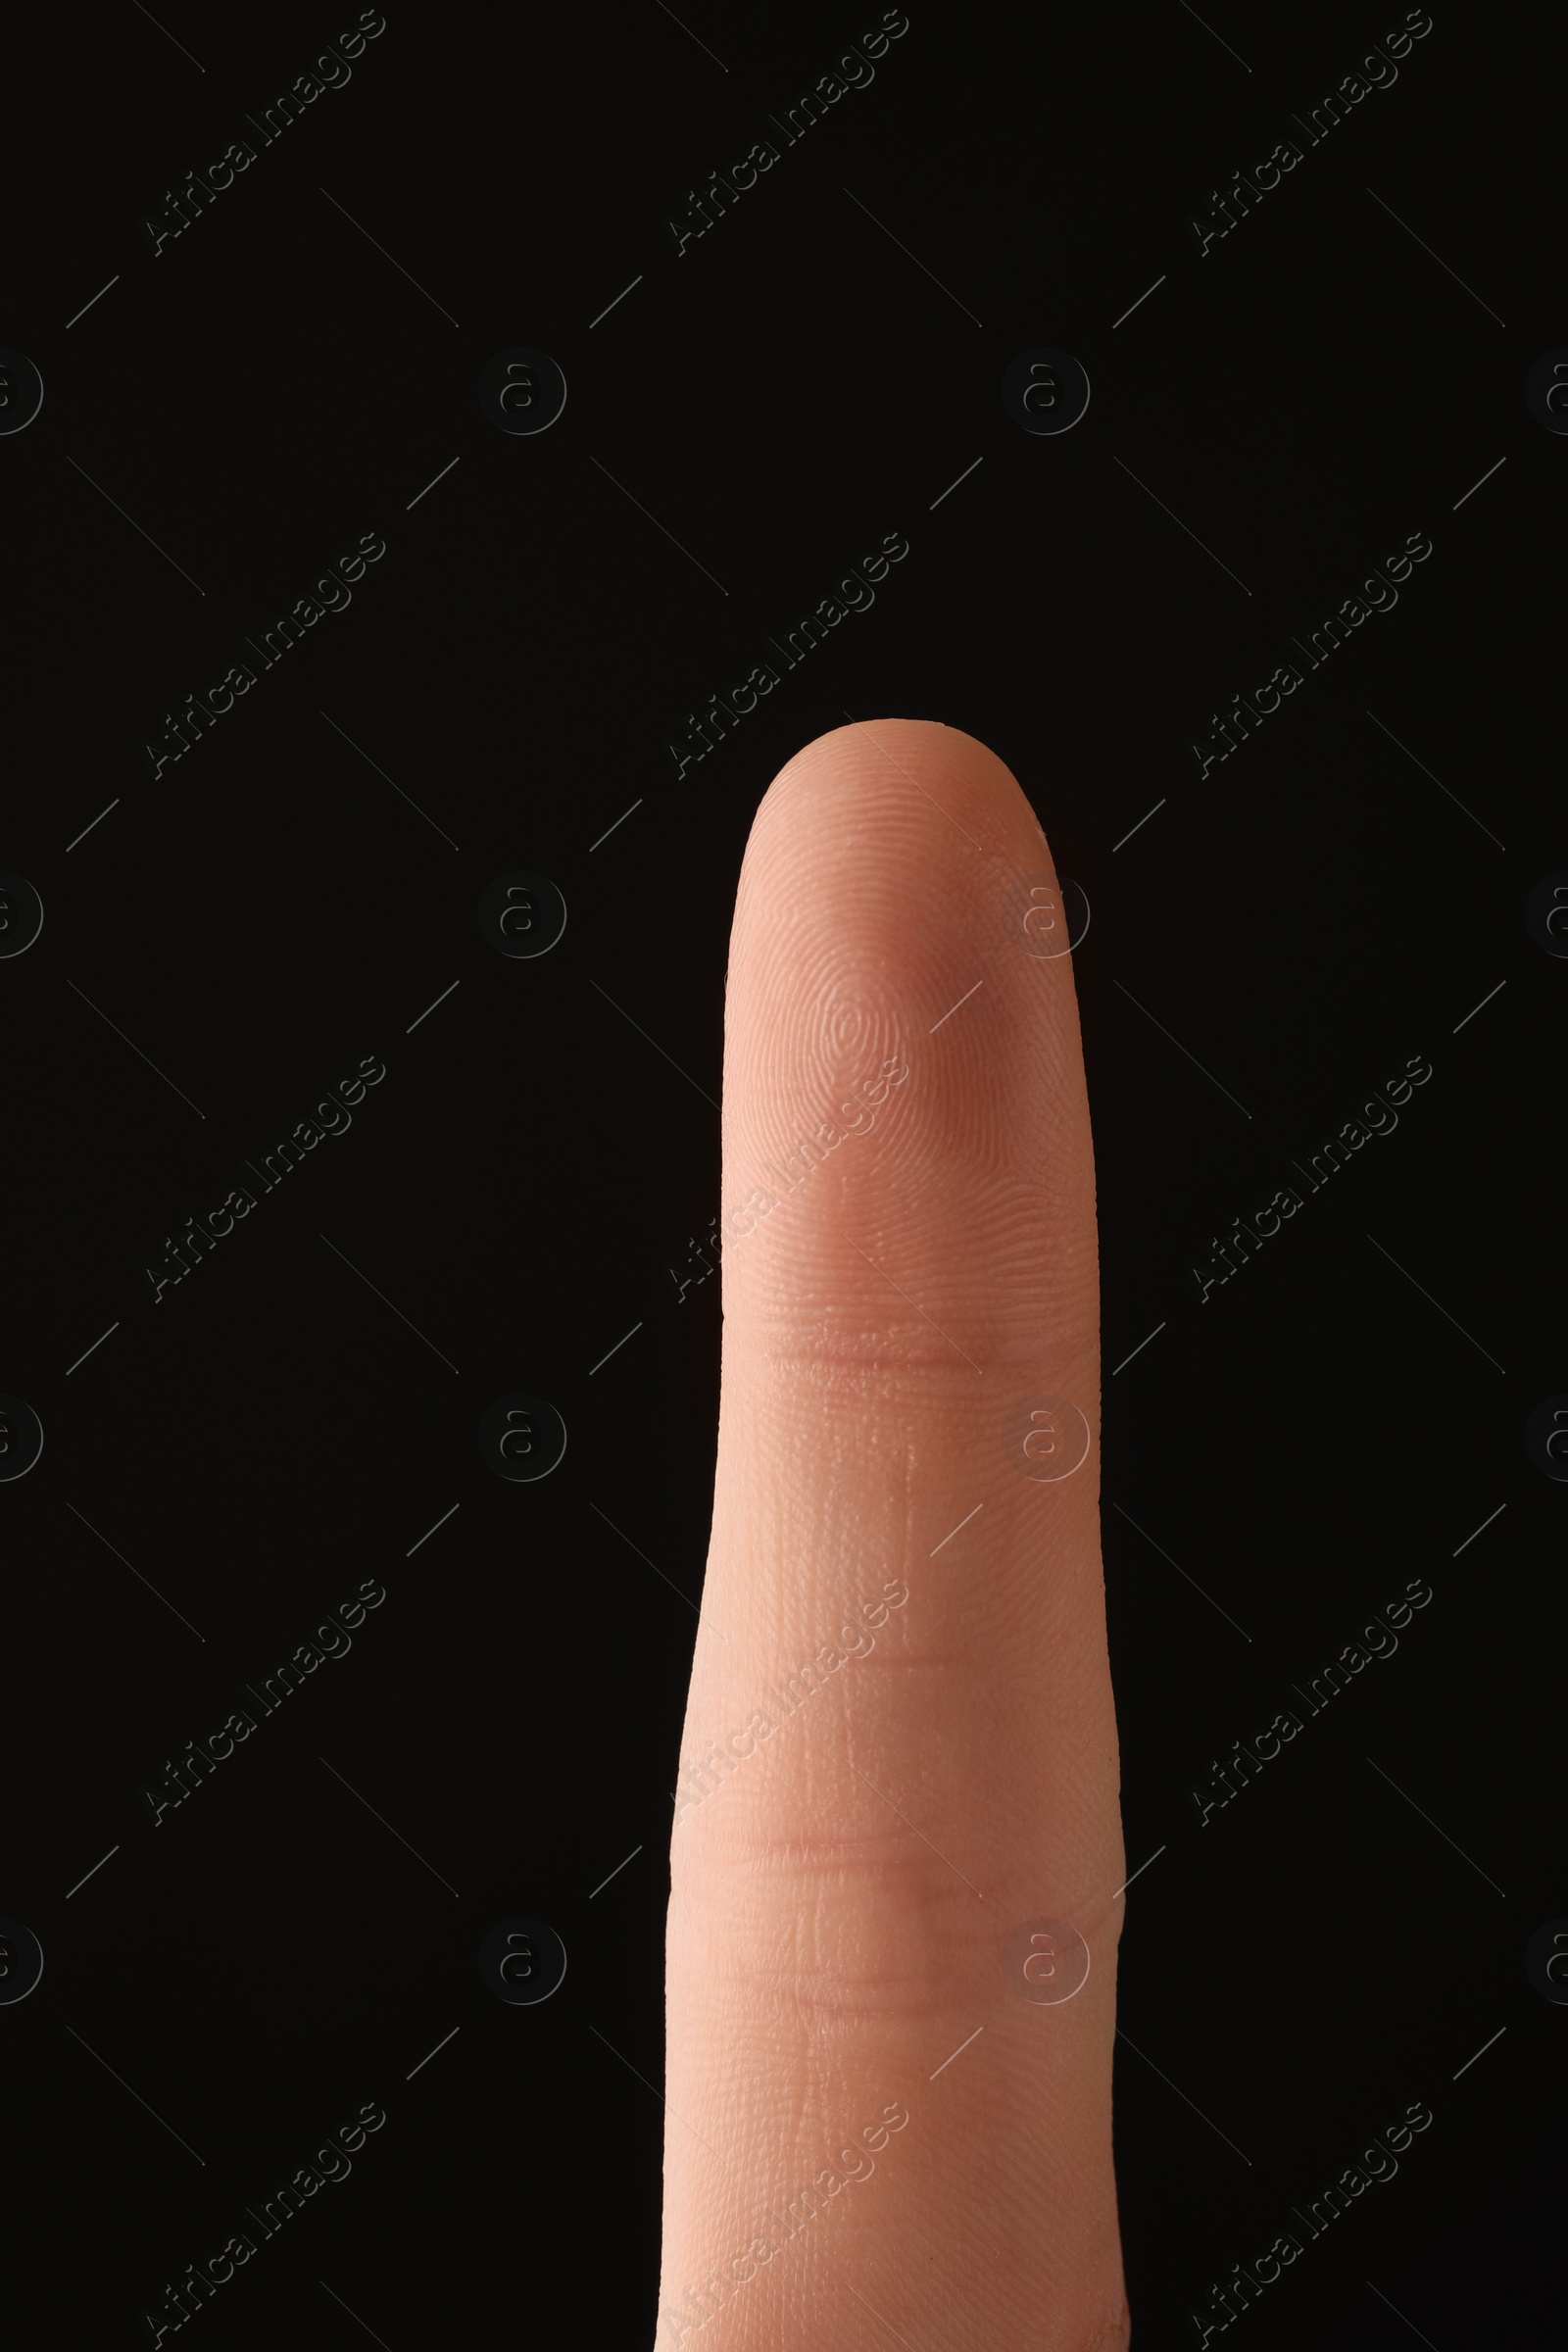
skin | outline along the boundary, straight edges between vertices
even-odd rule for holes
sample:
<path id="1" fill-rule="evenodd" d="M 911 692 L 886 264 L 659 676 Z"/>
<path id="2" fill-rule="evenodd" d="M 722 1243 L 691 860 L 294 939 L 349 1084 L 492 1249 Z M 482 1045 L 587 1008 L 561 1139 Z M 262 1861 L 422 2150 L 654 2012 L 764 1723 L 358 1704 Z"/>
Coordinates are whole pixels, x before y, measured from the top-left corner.
<path id="1" fill-rule="evenodd" d="M 665 2193 L 658 2352 L 766 2352 L 812 2343 L 843 2352 L 1109 2352 L 1129 2341 L 1110 2147 L 1115 1962 L 1125 1873 L 1099 1531 L 1099 1296 L 1093 1155 L 1071 957 L 1027 953 L 1023 927 L 1061 940 L 1061 903 L 1028 893 L 1054 876 L 1044 836 L 1017 782 L 983 745 L 938 724 L 889 718 L 831 731 L 787 763 L 759 808 L 740 877 L 727 984 L 723 1106 L 723 1385 L 712 1532 L 681 1752 L 668 1910 Z M 1069 2000 L 1039 2002 L 1004 1976 L 1003 1950 L 1014 1929 L 1043 1918 L 1067 1923 L 1088 1943 L 1090 1975 Z M 1016 1412 L 1044 1394 L 1071 1400 L 1087 1424 L 1087 1456 L 1069 1477 L 1027 1476 Z M 827 1120 L 840 1136 L 808 1171 L 797 1148 Z M 1066 1984 L 1071 1950 L 1058 1940 L 1035 1965 Z"/>

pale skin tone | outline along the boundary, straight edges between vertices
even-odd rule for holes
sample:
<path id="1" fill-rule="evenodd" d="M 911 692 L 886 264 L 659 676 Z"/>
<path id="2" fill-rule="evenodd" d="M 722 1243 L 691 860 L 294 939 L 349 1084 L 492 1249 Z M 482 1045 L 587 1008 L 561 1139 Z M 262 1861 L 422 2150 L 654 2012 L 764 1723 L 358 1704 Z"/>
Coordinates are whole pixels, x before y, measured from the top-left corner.
<path id="1" fill-rule="evenodd" d="M 1023 919 L 1050 941 L 1052 857 L 1028 802 L 1004 764 L 971 737 L 932 722 L 887 719 L 833 730 L 787 763 L 759 808 L 741 874 L 726 987 L 722 1141 L 722 1393 L 712 1533 L 682 1743 L 668 1910 L 664 2213 L 658 2352 L 1123 2352 L 1128 2337 L 1111 2151 L 1111 2067 L 1124 1861 L 1099 1529 L 1101 1362 L 1094 1164 L 1071 956 L 1029 954 Z M 1003 1948 L 1021 1924 L 1063 1921 L 1088 1943 L 1090 1975 L 1070 2000 L 1032 2001 L 1004 1977 Z M 1082 1413 L 1088 1453 L 1070 1477 L 1027 1476 L 1015 1412 L 1049 1394 Z M 838 1134 L 809 1168 L 797 1150 L 827 1122 Z M 814 1689 L 788 1680 L 815 1659 Z"/>

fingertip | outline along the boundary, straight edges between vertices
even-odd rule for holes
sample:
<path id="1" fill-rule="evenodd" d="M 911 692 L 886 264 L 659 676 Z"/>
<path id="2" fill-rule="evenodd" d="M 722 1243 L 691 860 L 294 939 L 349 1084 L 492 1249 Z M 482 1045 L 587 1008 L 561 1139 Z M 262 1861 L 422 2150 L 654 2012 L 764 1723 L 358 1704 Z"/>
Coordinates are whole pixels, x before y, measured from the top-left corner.
<path id="1" fill-rule="evenodd" d="M 830 1293 L 853 1321 L 869 1318 L 877 1284 L 863 1269 L 868 1234 L 900 1231 L 904 1245 L 1025 1341 L 1044 1292 L 1071 1282 L 1074 1334 L 1087 1346 L 1092 1322 L 1092 1153 L 1065 909 L 1045 838 L 1020 783 L 994 751 L 964 731 L 931 719 L 882 718 L 836 727 L 805 746 L 776 774 L 755 817 L 738 892 L 727 983 L 723 1123 L 726 1242 L 767 1230 L 768 1241 L 726 1255 L 725 1307 L 732 1326 L 822 1321 Z M 790 1182 L 808 1158 L 823 1170 L 808 1186 Z M 875 1124 L 875 1147 L 839 1145 Z"/>
<path id="2" fill-rule="evenodd" d="M 802 800 L 826 813 L 861 800 L 874 808 L 918 795 L 976 849 L 1004 856 L 1029 834 L 1040 844 L 1046 837 L 1027 796 L 1010 769 L 988 745 L 964 731 L 935 719 L 893 716 L 848 722 L 823 732 L 796 752 L 773 778 L 760 806 L 752 832 L 763 835 Z"/>

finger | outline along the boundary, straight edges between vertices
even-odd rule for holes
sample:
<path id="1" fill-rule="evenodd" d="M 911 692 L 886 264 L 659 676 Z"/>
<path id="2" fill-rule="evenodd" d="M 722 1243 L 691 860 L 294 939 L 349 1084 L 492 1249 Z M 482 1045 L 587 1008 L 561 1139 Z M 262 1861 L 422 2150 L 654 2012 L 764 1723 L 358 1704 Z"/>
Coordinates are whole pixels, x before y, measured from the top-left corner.
<path id="1" fill-rule="evenodd" d="M 1126 2340 L 1109 2128 L 1115 1946 L 1123 1868 L 1098 1526 L 1099 1342 L 1093 1158 L 1071 966 L 1049 851 L 1022 793 L 1003 763 L 967 735 L 925 722 L 887 720 L 831 732 L 789 762 L 760 804 L 740 879 L 727 988 L 723 1120 L 723 1371 L 714 1518 L 672 1834 L 662 2345 L 746 2352 L 808 2339 L 846 2348 L 1021 2345 L 1084 2352 Z"/>

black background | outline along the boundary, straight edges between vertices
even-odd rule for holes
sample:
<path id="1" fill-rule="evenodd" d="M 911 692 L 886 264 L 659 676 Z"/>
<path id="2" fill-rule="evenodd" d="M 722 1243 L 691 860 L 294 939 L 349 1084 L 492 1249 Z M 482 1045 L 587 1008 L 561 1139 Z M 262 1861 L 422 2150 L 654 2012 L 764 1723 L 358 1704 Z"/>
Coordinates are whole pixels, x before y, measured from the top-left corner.
<path id="1" fill-rule="evenodd" d="M 1568 336 L 1548 240 L 1562 38 L 1543 21 L 1442 9 L 1398 69 L 1206 254 L 1190 227 L 1403 17 L 914 9 L 875 71 L 679 256 L 669 226 L 880 15 L 446 12 L 399 3 L 340 87 L 268 146 L 245 127 L 355 16 L 104 11 L 9 34 L 11 229 L 0 340 L 42 371 L 40 416 L 3 440 L 11 752 L 1 863 L 42 894 L 43 933 L 1 971 L 11 1227 L 0 1387 L 42 1416 L 41 1461 L 7 1487 L 5 1912 L 42 1939 L 46 1972 L 25 2005 L 2 2009 L 14 2343 L 152 2341 L 143 2317 L 368 2100 L 385 2128 L 190 2324 L 212 2342 L 463 2342 L 487 2316 L 598 2343 L 652 2341 L 659 2230 L 664 1841 L 711 1494 L 720 1301 L 695 1250 L 717 1208 L 722 980 L 735 879 L 754 808 L 779 764 L 845 715 L 940 717 L 1009 762 L 1093 913 L 1075 959 L 1099 1158 L 1104 1339 L 1104 1548 L 1131 1868 L 1115 2088 L 1128 2286 L 1140 2351 L 1199 2340 L 1189 2315 L 1414 2100 L 1435 2124 L 1238 2325 L 1261 2347 L 1544 2340 L 1565 2165 L 1553 2079 L 1568 2019 L 1526 1980 L 1525 1941 L 1567 1908 L 1556 1766 L 1561 1494 L 1525 1455 L 1528 1411 L 1568 1385 L 1551 1332 L 1509 1302 L 1561 1270 L 1540 1181 L 1564 968 L 1528 936 L 1524 900 L 1564 856 L 1555 703 L 1567 446 L 1527 413 L 1525 370 Z M 388 1595 L 334 1660 L 156 1829 L 143 1790 L 368 1578 Z M 1206 1825 L 1190 1793 L 1416 1577 L 1434 1592 L 1399 1642 Z M 1191 1270 L 1413 1055 L 1434 1067 L 1398 1121 L 1205 1301 Z M 684 775 L 666 747 L 889 532 L 910 543 L 876 596 Z M 1191 743 L 1414 532 L 1434 553 L 1235 755 L 1200 777 Z M 387 1075 L 308 1160 L 156 1303 L 146 1268 L 366 1056 Z M 156 778 L 145 746 L 367 532 L 387 552 L 297 647 Z M 504 1485 L 478 1457 L 479 1414 L 514 1390 L 556 1403 L 569 1446 L 546 1484 Z M 516 1914 L 553 1924 L 570 1964 L 548 2004 L 503 2007 L 478 1979 L 481 1936 Z M 569 398 L 546 436 L 501 434 L 475 397 L 484 363 L 513 345 L 553 354 Z M 1093 399 L 1069 435 L 1027 436 L 1002 408 L 1007 362 L 1043 344 L 1081 360 Z M 569 920 L 545 958 L 504 959 L 475 921 L 485 884 L 515 868 L 555 880 Z M 155 255 L 145 220 L 241 135 L 257 161 Z"/>

